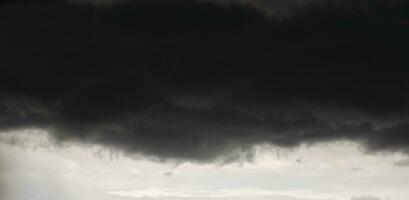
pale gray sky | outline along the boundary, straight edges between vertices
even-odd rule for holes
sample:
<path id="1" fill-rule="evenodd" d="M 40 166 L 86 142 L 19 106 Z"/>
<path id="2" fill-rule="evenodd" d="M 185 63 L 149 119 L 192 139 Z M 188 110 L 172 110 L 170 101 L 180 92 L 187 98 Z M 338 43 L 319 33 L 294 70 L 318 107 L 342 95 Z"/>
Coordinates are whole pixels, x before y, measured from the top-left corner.
<path id="1" fill-rule="evenodd" d="M 205 200 L 225 200 L 229 199 L 256 200 L 302 200 L 306 199 L 363 200 L 405 200 L 409 198 L 408 186 L 409 168 L 396 163 L 406 163 L 407 157 L 400 154 L 368 155 L 362 153 L 358 145 L 348 142 L 340 142 L 328 144 L 322 144 L 290 150 L 279 149 L 274 147 L 258 147 L 255 161 L 250 162 L 223 164 L 203 164 L 168 162 L 164 163 L 152 161 L 136 154 L 133 158 L 99 146 L 87 146 L 76 144 L 55 144 L 44 131 L 34 130 L 4 132 L 0 134 L 0 159 L 1 157 L 0 180 L 2 191 L 1 200 L 87 200 L 91 199 L 146 200 L 186 200 L 190 199 Z"/>

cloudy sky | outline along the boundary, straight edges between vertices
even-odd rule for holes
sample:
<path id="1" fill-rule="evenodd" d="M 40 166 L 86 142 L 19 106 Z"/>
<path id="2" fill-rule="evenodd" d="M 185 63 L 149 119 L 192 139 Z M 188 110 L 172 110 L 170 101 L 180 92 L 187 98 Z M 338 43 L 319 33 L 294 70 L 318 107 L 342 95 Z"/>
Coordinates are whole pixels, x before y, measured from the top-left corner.
<path id="1" fill-rule="evenodd" d="M 290 150 L 276 147 L 258 146 L 256 152 L 257 158 L 252 161 L 223 164 L 200 164 L 192 162 L 157 162 L 147 159 L 140 155 L 126 156 L 119 152 L 96 145 L 80 145 L 66 144 L 62 146 L 49 138 L 46 132 L 38 130 L 22 130 L 14 132 L 5 132 L 0 135 L 0 149 L 4 164 L 0 172 L 2 187 L 6 189 L 2 195 L 2 199 L 30 199 L 47 200 L 60 199 L 143 200 L 165 199 L 180 200 L 226 200 L 231 199 L 250 200 L 254 199 L 267 200 L 314 200 L 333 199 L 362 200 L 407 199 L 407 180 L 409 176 L 409 160 L 407 156 L 399 153 L 385 155 L 379 154 L 364 154 L 357 144 L 347 141 L 315 145 L 310 147 L 304 146 Z"/>
<path id="2" fill-rule="evenodd" d="M 120 200 L 142 199 L 173 200 L 325 200 L 403 200 L 409 198 L 407 179 L 409 175 L 409 60 L 406 54 L 409 43 L 409 1 L 403 0 L 252 0 L 131 0 L 127 1 L 115 0 L 7 0 L 0 3 L 0 200 L 54 199 L 59 200 L 107 199 Z"/>

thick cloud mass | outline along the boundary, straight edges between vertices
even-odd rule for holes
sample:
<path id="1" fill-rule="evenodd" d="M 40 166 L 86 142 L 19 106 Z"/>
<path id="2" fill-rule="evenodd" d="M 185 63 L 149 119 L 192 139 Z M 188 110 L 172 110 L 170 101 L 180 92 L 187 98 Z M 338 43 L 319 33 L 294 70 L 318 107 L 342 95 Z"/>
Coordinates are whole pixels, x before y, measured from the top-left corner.
<path id="1" fill-rule="evenodd" d="M 265 14 L 277 16 L 287 16 L 292 14 L 292 13 L 305 7 L 312 3 L 332 2 L 343 1 L 352 1 L 350 0 L 190 0 L 192 1 L 203 2 L 205 3 L 210 2 L 223 5 L 235 4 L 249 6 L 263 12 Z M 64 0 L 73 3 L 82 3 L 99 6 L 110 6 L 127 2 L 138 1 L 136 0 Z M 168 0 L 171 2 L 175 0 Z M 388 0 L 391 1 L 397 1 L 395 0 Z"/>
<path id="2" fill-rule="evenodd" d="M 190 1 L 139 1 L 109 8 L 97 8 L 45 1 L 41 2 L 21 1 L 5 3 L 0 6 L 0 63 L 1 67 L 0 88 L 0 126 L 2 130 L 34 127 L 48 129 L 56 139 L 63 141 L 69 140 L 106 145 L 130 153 L 139 153 L 164 159 L 174 159 L 199 161 L 251 159 L 251 148 L 257 144 L 270 144 L 293 148 L 299 144 L 339 140 L 351 140 L 361 142 L 370 151 L 409 151 L 408 65 L 407 55 L 409 28 L 408 5 L 406 1 L 396 4 L 381 1 L 347 2 L 312 8 L 309 12 L 296 14 L 291 20 L 277 22 L 248 7 L 236 6 L 222 6 L 210 3 L 197 3 Z"/>

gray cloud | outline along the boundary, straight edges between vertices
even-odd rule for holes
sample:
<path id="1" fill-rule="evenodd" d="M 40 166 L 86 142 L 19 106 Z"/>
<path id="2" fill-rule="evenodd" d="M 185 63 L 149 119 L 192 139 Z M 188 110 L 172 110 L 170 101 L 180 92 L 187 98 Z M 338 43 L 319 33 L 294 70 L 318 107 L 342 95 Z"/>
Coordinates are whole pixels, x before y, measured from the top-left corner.
<path id="1" fill-rule="evenodd" d="M 394 165 L 400 167 L 405 167 L 409 166 L 409 159 L 405 159 L 401 160 L 394 162 Z"/>
<path id="2" fill-rule="evenodd" d="M 292 148 L 304 143 L 324 142 L 344 139 L 363 142 L 370 151 L 377 151 L 381 150 L 394 151 L 398 150 L 408 152 L 408 148 L 405 137 L 408 122 L 398 117 L 385 119 L 375 117 L 370 115 L 356 119 L 348 118 L 344 120 L 323 114 L 320 110 L 313 109 L 306 103 L 296 103 L 272 104 L 261 108 L 257 105 L 236 103 L 231 99 L 227 102 L 220 102 L 223 107 L 213 107 L 209 106 L 194 108 L 171 104 L 164 99 L 160 104 L 153 104 L 142 110 L 129 113 L 117 113 L 116 117 L 106 116 L 101 119 L 96 118 L 78 119 L 63 118 L 63 113 L 58 117 L 51 117 L 45 114 L 31 114 L 36 117 L 31 121 L 27 121 L 28 124 L 49 130 L 59 141 L 72 141 L 101 144 L 122 150 L 129 153 L 141 153 L 145 155 L 166 159 L 171 158 L 204 162 L 212 160 L 221 160 L 228 162 L 239 160 L 251 160 L 253 156 L 252 147 L 257 144 L 270 144 Z M 21 115 L 15 110 L 7 110 L 8 115 L 16 114 L 23 121 L 30 119 L 28 115 Z M 336 108 L 327 107 L 326 110 L 336 114 Z M 192 102 L 187 105 L 196 104 Z"/>
<path id="3" fill-rule="evenodd" d="M 162 174 L 165 176 L 173 176 L 173 173 L 171 172 L 166 172 Z"/>

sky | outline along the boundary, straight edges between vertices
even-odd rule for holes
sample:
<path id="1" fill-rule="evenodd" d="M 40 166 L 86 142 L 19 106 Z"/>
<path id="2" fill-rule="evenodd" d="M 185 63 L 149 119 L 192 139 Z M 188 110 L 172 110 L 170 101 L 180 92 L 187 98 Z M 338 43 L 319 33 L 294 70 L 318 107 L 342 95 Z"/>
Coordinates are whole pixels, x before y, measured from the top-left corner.
<path id="1" fill-rule="evenodd" d="M 313 0 L 298 1 L 278 0 L 271 1 L 259 0 L 127 0 L 74 0 L 7 0 L 0 2 L 0 190 L 0 200 L 52 199 L 63 200 L 101 199 L 214 200 L 240 199 L 271 200 L 403 200 L 409 197 L 405 189 L 409 163 L 409 61 L 406 54 L 409 43 L 409 2 L 405 0 Z"/>
<path id="2" fill-rule="evenodd" d="M 1 133 L 0 138 L 0 148 L 2 157 L 6 165 L 0 170 L 0 179 L 7 190 L 3 195 L 3 199 L 37 199 L 41 200 L 56 199 L 112 199 L 116 200 L 163 199 L 185 200 L 189 199 L 206 200 L 222 200 L 233 199 L 248 200 L 252 199 L 269 200 L 320 200 L 324 199 L 371 200 L 391 199 L 402 200 L 407 199 L 407 178 L 409 178 L 408 164 L 409 158 L 401 153 L 389 154 L 364 154 L 356 143 L 343 141 L 326 144 L 320 144 L 308 147 L 304 146 L 291 150 L 275 147 L 257 146 L 257 158 L 252 161 L 223 164 L 201 164 L 190 162 L 157 162 L 140 155 L 126 156 L 114 150 L 95 145 L 58 144 L 42 130 L 21 130 L 15 132 Z M 19 142 L 20 146 L 13 145 L 12 141 Z"/>

